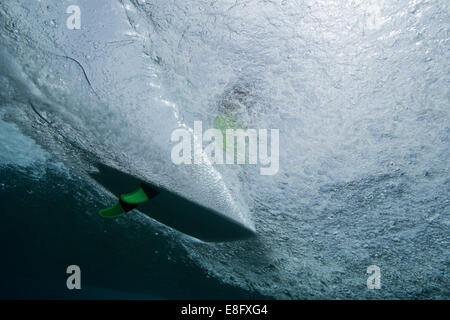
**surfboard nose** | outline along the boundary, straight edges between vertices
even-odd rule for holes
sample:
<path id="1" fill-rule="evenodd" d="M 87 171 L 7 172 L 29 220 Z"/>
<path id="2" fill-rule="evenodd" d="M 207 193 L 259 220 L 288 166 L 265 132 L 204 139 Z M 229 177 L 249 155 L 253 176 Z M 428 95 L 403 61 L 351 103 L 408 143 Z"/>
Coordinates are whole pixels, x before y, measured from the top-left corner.
<path id="1" fill-rule="evenodd" d="M 239 219 L 234 218 L 240 214 L 235 212 L 230 214 L 229 210 L 237 210 L 235 206 L 228 205 L 224 210 L 229 212 L 221 212 L 216 208 L 197 202 L 181 194 L 168 189 L 162 186 L 142 179 L 102 163 L 97 163 L 96 166 L 99 171 L 90 173 L 91 177 L 109 191 L 119 198 L 121 194 L 135 189 L 144 183 L 158 192 L 157 196 L 139 205 L 140 206 L 136 209 L 145 215 L 181 232 L 201 240 L 211 242 L 233 241 L 247 239 L 255 236 L 255 232 L 253 228 Z"/>

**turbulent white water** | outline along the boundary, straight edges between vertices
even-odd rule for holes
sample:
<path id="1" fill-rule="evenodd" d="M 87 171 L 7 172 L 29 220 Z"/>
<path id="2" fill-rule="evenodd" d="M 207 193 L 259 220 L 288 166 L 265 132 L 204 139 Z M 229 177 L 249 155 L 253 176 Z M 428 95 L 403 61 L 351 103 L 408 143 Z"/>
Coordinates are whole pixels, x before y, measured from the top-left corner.
<path id="1" fill-rule="evenodd" d="M 449 193 L 449 9 L 445 1 L 193 1 L 82 1 L 76 1 L 82 12 L 81 30 L 68 30 L 65 25 L 67 3 L 42 0 L 0 3 L 2 49 L 0 98 L 7 118 L 18 123 L 20 128 L 51 150 L 60 152 L 56 142 L 40 127 L 26 121 L 34 116 L 27 101 L 35 98 L 38 109 L 62 131 L 84 147 L 108 159 L 118 159 L 144 176 L 162 172 L 170 184 L 196 185 L 198 179 L 184 172 L 184 180 L 170 181 L 170 167 L 162 159 L 170 160 L 170 132 L 179 125 L 192 126 L 195 119 L 211 125 L 222 105 L 231 104 L 247 128 L 280 128 L 280 172 L 274 176 L 261 176 L 256 166 L 217 166 L 218 175 L 242 208 L 249 205 L 258 235 L 257 240 L 222 244 L 206 244 L 180 238 L 187 255 L 212 275 L 230 283 L 280 298 L 448 297 Z M 382 274 L 382 290 L 373 291 L 366 289 L 366 267 L 378 264 Z M 15 73 L 10 62 L 6 57 L 13 57 L 23 73 Z M 2 124 L 0 132 L 16 137 L 17 133 Z M 87 80 L 79 64 L 64 56 L 76 59 L 85 69 Z M 20 138 L 0 140 L 6 145 Z"/>

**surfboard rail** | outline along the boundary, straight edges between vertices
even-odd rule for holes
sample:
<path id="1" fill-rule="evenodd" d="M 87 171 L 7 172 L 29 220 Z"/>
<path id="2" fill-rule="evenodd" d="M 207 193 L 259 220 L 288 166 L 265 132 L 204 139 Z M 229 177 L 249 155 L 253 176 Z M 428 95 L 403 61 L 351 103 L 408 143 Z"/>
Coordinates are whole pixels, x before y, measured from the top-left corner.
<path id="1" fill-rule="evenodd" d="M 164 224 L 181 232 L 203 241 L 212 242 L 217 242 L 241 240 L 247 239 L 255 236 L 255 231 L 251 228 L 240 222 L 216 210 L 195 202 L 152 182 L 146 181 L 127 173 L 102 163 L 98 163 L 94 166 L 99 170 L 96 172 L 90 172 L 89 175 L 98 183 L 118 198 L 124 193 L 128 191 L 138 189 L 143 183 L 159 193 L 148 201 L 139 204 L 136 210 Z"/>

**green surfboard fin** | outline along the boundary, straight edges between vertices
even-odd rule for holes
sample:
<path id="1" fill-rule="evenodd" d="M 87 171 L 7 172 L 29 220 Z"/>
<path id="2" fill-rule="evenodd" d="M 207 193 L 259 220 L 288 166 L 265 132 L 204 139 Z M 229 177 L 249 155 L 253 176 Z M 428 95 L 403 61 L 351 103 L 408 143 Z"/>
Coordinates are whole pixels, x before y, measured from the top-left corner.
<path id="1" fill-rule="evenodd" d="M 127 212 L 122 208 L 122 207 L 120 202 L 117 202 L 114 206 L 104 209 L 99 210 L 99 215 L 103 217 L 110 218 L 117 217 Z"/>
<path id="2" fill-rule="evenodd" d="M 149 188 L 144 186 L 142 186 L 135 191 L 130 193 L 124 194 L 121 195 L 119 200 L 114 206 L 104 209 L 99 210 L 99 215 L 103 217 L 111 218 L 119 216 L 131 210 L 136 208 L 139 204 L 147 201 L 157 195 L 159 192 Z"/>
<path id="3" fill-rule="evenodd" d="M 149 199 L 147 195 L 141 186 L 140 188 L 135 191 L 131 193 L 126 194 L 122 194 L 120 197 L 121 200 L 129 204 L 139 204 L 148 201 Z"/>

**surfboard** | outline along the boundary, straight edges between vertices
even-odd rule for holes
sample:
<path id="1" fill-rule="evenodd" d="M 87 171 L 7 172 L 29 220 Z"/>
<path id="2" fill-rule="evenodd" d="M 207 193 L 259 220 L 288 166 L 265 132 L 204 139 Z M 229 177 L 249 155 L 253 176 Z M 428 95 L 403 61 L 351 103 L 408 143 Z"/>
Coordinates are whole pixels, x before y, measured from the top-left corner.
<path id="1" fill-rule="evenodd" d="M 255 236 L 255 231 L 251 228 L 240 222 L 218 211 L 191 200 L 152 182 L 143 180 L 130 174 L 109 166 L 102 163 L 98 163 L 94 166 L 99 170 L 88 173 L 92 178 L 115 196 L 120 198 L 121 194 L 137 189 L 144 183 L 149 188 L 153 189 L 155 194 L 150 200 L 142 203 L 135 209 L 151 218 L 179 231 L 195 238 L 208 242 L 218 242 L 240 240 L 247 239 Z"/>
<path id="2" fill-rule="evenodd" d="M 190 236 L 206 242 L 218 242 L 242 240 L 255 236 L 255 230 L 250 226 L 232 216 L 218 210 L 192 200 L 178 193 L 157 184 L 105 164 L 99 160 L 97 156 L 81 147 L 74 140 L 55 129 L 58 134 L 66 141 L 69 147 L 66 151 L 74 156 L 80 164 L 80 170 L 87 173 L 87 175 L 109 192 L 116 196 L 120 201 L 123 195 L 140 188 L 144 185 L 154 191 L 148 200 L 124 211 L 138 211 L 153 219 Z M 34 104 L 30 102 L 32 110 L 52 128 L 51 123 L 39 113 Z M 220 192 L 221 188 L 216 188 L 213 192 Z M 126 203 L 120 202 L 123 207 Z"/>

